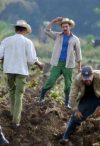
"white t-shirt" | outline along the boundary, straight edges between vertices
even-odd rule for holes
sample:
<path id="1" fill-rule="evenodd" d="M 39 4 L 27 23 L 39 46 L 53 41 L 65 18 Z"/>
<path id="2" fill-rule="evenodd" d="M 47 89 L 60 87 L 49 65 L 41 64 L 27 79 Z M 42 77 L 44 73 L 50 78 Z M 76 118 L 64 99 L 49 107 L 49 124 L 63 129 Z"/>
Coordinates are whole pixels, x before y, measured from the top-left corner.
<path id="1" fill-rule="evenodd" d="M 4 73 L 10 73 L 15 74 L 28 75 L 29 73 L 28 68 L 28 64 L 34 64 L 38 59 L 36 55 L 35 47 L 34 46 L 31 40 L 30 40 L 24 36 L 20 34 L 16 34 L 14 35 L 6 38 L 1 42 L 0 49 L 0 59 L 4 59 L 3 68 Z"/>

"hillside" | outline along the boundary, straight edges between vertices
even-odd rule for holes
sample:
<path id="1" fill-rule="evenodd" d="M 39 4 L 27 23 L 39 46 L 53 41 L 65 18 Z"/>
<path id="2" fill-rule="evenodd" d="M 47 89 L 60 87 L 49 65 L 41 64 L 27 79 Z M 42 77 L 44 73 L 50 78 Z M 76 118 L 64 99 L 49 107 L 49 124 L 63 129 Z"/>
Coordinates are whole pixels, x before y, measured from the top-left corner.
<path id="1" fill-rule="evenodd" d="M 24 19 L 28 21 L 31 25 L 33 29 L 33 34 L 38 35 L 40 28 L 44 21 L 49 21 L 54 18 L 58 16 L 69 17 L 75 21 L 76 22 L 76 26 L 74 30 L 78 35 L 83 36 L 90 34 L 97 36 L 100 36 L 100 30 L 99 32 L 100 26 L 100 5 L 100 1 L 98 0 L 89 0 L 79 1 L 81 0 L 45 0 L 39 1 L 41 0 L 4 0 L 0 2 L 0 10 L 1 8 L 0 16 L 0 20 L 2 20 L 11 23 L 15 23 L 16 20 L 20 19 Z"/>

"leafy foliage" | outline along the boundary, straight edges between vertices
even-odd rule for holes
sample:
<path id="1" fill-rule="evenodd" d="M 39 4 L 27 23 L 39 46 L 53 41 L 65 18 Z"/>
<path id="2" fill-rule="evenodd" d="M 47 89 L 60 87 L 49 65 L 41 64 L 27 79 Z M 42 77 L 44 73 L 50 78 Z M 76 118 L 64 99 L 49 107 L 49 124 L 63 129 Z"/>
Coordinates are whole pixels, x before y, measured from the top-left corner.
<path id="1" fill-rule="evenodd" d="M 4 38 L 13 34 L 14 34 L 14 30 L 11 28 L 10 24 L 3 21 L 0 21 L 0 41 L 4 39 Z"/>

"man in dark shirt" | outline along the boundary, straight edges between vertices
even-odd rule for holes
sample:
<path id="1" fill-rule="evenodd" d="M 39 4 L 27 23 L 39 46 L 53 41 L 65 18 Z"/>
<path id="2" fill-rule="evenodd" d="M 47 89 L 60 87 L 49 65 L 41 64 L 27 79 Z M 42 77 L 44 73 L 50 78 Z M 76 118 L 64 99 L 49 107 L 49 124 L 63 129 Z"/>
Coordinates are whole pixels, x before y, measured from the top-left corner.
<path id="1" fill-rule="evenodd" d="M 76 76 L 71 89 L 69 103 L 69 107 L 73 107 L 72 108 L 74 111 L 69 121 L 67 130 L 65 132 L 62 139 L 60 141 L 61 145 L 62 144 L 66 143 L 69 139 L 71 135 L 74 131 L 76 127 L 80 125 L 82 121 L 86 120 L 86 118 L 93 114 L 96 109 L 96 108 L 100 106 L 100 73 L 99 69 L 98 71 L 93 70 L 91 66 L 85 66 L 84 68 L 83 66 L 81 73 L 80 73 Z M 76 103 L 77 101 L 77 104 L 74 103 Z M 73 105 L 74 104 L 74 107 Z"/>

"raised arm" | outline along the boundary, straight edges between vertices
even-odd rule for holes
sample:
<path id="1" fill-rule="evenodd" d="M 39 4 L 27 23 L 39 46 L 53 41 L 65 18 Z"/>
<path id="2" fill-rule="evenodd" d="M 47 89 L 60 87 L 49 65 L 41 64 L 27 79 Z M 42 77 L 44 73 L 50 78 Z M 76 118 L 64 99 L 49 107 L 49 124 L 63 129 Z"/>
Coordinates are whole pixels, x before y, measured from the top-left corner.
<path id="1" fill-rule="evenodd" d="M 54 19 L 53 19 L 46 28 L 45 31 L 46 34 L 50 37 L 55 40 L 57 33 L 57 32 L 52 31 L 52 26 L 55 24 L 59 24 L 61 22 L 62 18 L 63 17 L 58 17 Z"/>

